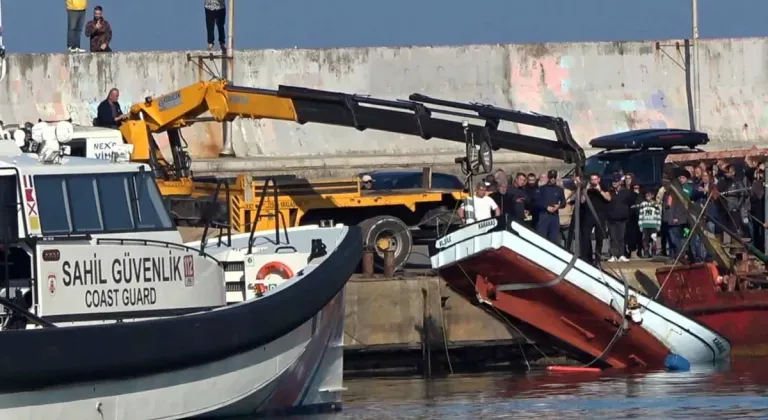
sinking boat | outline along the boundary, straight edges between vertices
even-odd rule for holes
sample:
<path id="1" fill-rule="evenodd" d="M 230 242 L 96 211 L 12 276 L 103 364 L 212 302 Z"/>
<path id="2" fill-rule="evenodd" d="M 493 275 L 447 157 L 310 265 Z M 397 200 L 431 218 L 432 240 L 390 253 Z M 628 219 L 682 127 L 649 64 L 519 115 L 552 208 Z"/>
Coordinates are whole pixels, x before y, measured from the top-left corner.
<path id="1" fill-rule="evenodd" d="M 727 339 L 708 328 L 644 296 L 621 281 L 581 260 L 520 224 L 502 216 L 471 224 L 449 234 L 437 241 L 431 253 L 432 266 L 450 286 L 470 300 L 477 300 L 529 325 L 546 334 L 575 351 L 575 356 L 597 366 L 663 368 L 667 355 L 676 354 L 693 363 L 712 363 L 728 357 L 731 345 Z"/>
<path id="2" fill-rule="evenodd" d="M 345 226 L 307 227 L 290 235 L 290 241 L 271 248 L 249 238 L 244 255 L 253 263 L 242 268 L 246 276 L 273 278 L 279 271 L 280 283 L 242 301 L 227 306 L 225 284 L 226 264 L 205 247 L 184 245 L 167 212 L 154 179 L 146 165 L 68 157 L 49 127 L 42 130 L 39 155 L 25 154 L 11 141 L 0 141 L 0 224 L 3 228 L 0 278 L 1 342 L 5 352 L 0 362 L 0 419 L 171 419 L 201 416 L 229 416 L 334 408 L 340 401 L 341 377 L 330 374 L 341 363 L 339 343 L 343 328 L 344 286 L 356 267 L 362 245 L 359 229 Z M 259 273 L 258 261 L 280 261 L 291 269 Z"/>

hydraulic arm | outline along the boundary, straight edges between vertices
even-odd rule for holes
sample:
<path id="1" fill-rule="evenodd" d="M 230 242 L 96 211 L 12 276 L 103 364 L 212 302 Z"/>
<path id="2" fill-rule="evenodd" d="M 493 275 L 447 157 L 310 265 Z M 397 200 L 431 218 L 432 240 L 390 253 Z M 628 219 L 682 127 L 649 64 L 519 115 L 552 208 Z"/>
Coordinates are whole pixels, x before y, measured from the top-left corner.
<path id="1" fill-rule="evenodd" d="M 120 128 L 126 141 L 134 145 L 133 160 L 149 163 L 154 169 L 164 195 L 183 195 L 187 186 L 191 188 L 191 160 L 185 150 L 181 129 L 199 121 L 230 121 L 238 117 L 254 119 L 262 118 L 291 121 L 301 124 L 314 123 L 350 127 L 361 131 L 368 129 L 418 136 L 426 140 L 436 138 L 465 143 L 469 132 L 477 143 L 486 142 L 495 150 L 505 149 L 562 160 L 567 163 L 584 164 L 584 152 L 573 139 L 567 122 L 560 118 L 510 110 L 488 105 L 447 101 L 416 94 L 410 96 L 410 100 L 386 100 L 356 95 L 297 87 L 280 85 L 277 90 L 270 90 L 233 86 L 223 79 L 193 84 L 174 92 L 133 105 L 129 111 L 130 117 Z M 548 129 L 554 132 L 556 141 L 499 129 L 502 121 Z M 162 158 L 151 135 L 167 131 L 172 152 L 173 164 Z M 466 128 L 461 121 L 442 118 L 442 116 L 452 116 L 471 121 Z M 201 118 L 207 111 L 212 117 Z"/>

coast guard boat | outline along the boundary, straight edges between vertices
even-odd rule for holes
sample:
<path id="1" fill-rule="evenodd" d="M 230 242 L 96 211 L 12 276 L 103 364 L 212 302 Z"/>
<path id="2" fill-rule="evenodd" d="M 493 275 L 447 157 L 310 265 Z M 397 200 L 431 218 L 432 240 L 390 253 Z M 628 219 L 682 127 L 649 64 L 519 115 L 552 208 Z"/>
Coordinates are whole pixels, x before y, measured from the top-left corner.
<path id="1" fill-rule="evenodd" d="M 205 239 L 195 246 L 182 244 L 150 171 L 144 164 L 122 162 L 131 152 L 116 150 L 110 161 L 67 156 L 66 142 L 72 137 L 71 125 L 40 123 L 24 136 L 3 132 L 0 142 L 0 271 L 0 343 L 5 351 L 0 362 L 0 417 L 4 419 L 166 419 L 229 416 L 340 407 L 344 287 L 359 260 L 362 239 L 358 229 L 339 225 L 327 227 L 311 226 L 285 230 L 283 239 L 273 240 L 264 232 L 230 238 L 227 246 Z M 255 292 L 228 306 L 225 287 L 226 253 L 238 252 L 245 263 L 240 269 L 248 276 L 275 283 L 251 287 Z M 204 249 L 210 244 L 216 257 Z"/>

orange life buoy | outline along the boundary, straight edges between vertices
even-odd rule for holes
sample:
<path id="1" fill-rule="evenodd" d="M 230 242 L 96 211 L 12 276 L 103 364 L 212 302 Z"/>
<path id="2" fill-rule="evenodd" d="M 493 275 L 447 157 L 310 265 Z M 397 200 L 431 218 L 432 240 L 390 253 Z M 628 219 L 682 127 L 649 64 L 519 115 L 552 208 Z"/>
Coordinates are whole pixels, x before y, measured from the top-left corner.
<path id="1" fill-rule="evenodd" d="M 280 262 L 274 261 L 266 264 L 259 269 L 256 276 L 256 280 L 263 280 L 269 275 L 277 275 L 284 279 L 288 279 L 294 276 L 293 271 L 286 265 Z"/>

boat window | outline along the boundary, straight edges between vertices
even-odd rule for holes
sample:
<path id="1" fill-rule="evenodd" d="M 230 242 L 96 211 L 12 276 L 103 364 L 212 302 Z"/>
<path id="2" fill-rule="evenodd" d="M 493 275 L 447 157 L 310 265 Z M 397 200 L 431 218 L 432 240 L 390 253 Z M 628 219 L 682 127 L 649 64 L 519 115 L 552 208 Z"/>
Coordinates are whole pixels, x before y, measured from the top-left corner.
<path id="1" fill-rule="evenodd" d="M 56 235 L 76 233 L 103 233 L 173 229 L 173 224 L 167 209 L 151 174 L 134 173 L 58 175 L 45 175 L 35 176 L 36 192 L 41 221 L 41 232 L 46 235 Z"/>
<path id="2" fill-rule="evenodd" d="M 108 231 L 128 231 L 133 230 L 135 226 L 132 212 L 131 203 L 128 186 L 128 178 L 123 174 L 107 174 L 101 175 L 98 179 L 98 191 L 101 198 L 101 204 L 103 211 L 104 230 Z"/>
<path id="3" fill-rule="evenodd" d="M 73 231 L 78 232 L 97 232 L 102 231 L 102 224 L 99 203 L 99 198 L 96 188 L 96 179 L 92 176 L 74 176 L 68 179 L 68 196 L 71 208 L 72 223 Z"/>
<path id="4" fill-rule="evenodd" d="M 65 190 L 65 180 L 59 176 L 37 176 L 35 179 L 35 184 L 38 207 L 40 214 L 41 229 L 44 234 L 68 234 L 72 231 L 69 221 L 69 208 Z"/>
<path id="5" fill-rule="evenodd" d="M 140 173 L 134 175 L 137 194 L 138 210 L 138 222 L 137 226 L 140 228 L 172 228 L 173 226 L 159 191 L 152 177 L 147 173 Z"/>

